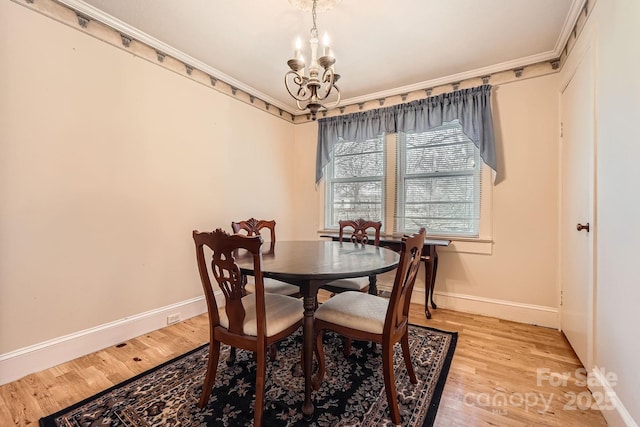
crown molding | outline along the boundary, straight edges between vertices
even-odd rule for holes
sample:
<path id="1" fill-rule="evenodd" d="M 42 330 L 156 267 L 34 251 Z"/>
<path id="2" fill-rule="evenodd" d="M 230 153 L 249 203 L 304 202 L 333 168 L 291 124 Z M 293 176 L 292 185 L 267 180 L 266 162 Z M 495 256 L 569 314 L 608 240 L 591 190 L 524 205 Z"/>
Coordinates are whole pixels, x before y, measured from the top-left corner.
<path id="1" fill-rule="evenodd" d="M 568 42 L 569 38 L 575 27 L 579 17 L 580 13 L 582 13 L 589 0 L 574 0 L 571 5 L 560 34 L 558 38 L 553 52 L 554 52 L 555 57 L 560 57 L 564 49 Z M 594 3 L 597 0 L 590 0 Z M 590 10 L 593 7 L 589 7 Z"/>
<path id="2" fill-rule="evenodd" d="M 585 7 L 592 9 L 592 4 L 597 0 L 573 0 L 559 36 L 553 50 L 542 53 L 456 74 L 419 82 L 413 84 L 342 100 L 341 105 L 345 106 L 369 102 L 440 86 L 446 85 L 512 70 L 516 70 L 542 62 L 556 60 L 560 58 L 569 41 L 571 34 L 575 32 L 578 20 Z M 85 16 L 100 22 L 113 29 L 153 48 L 164 55 L 168 55 L 185 64 L 187 68 L 195 68 L 210 75 L 214 79 L 219 80 L 229 85 L 235 91 L 239 89 L 247 94 L 251 99 L 258 98 L 271 106 L 288 113 L 293 117 L 303 117 L 309 114 L 274 98 L 202 62 L 126 23 L 80 0 L 54 0 L 59 3 Z"/>
<path id="3" fill-rule="evenodd" d="M 497 64 L 435 79 L 428 80 L 408 85 L 374 93 L 342 100 L 341 105 L 355 104 L 403 94 L 458 82 L 498 73 L 556 59 L 558 57 L 553 50 L 544 53 Z"/>

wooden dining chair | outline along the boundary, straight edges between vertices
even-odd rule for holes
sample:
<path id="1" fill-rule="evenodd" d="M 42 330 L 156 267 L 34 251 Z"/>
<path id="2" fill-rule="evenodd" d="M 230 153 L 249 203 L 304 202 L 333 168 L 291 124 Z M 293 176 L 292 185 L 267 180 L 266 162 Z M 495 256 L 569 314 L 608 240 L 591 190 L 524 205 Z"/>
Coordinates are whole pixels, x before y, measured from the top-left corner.
<path id="1" fill-rule="evenodd" d="M 276 239 L 275 228 L 276 224 L 275 220 L 258 220 L 253 217 L 245 221 L 231 222 L 233 233 L 244 233 L 249 236 L 261 235 L 261 230 L 266 229 L 270 230 L 270 242 L 269 249 L 264 252 L 266 255 L 274 250 Z M 299 287 L 284 282 L 269 278 L 263 278 L 265 292 L 285 295 L 297 298 L 301 297 Z M 255 286 L 252 277 L 247 277 L 246 291 L 253 293 Z"/>
<path id="2" fill-rule="evenodd" d="M 267 357 L 267 348 L 292 334 L 301 326 L 304 312 L 302 301 L 282 295 L 265 293 L 263 286 L 261 248 L 263 241 L 261 236 L 230 235 L 220 229 L 213 232 L 203 232 L 193 231 L 193 238 L 195 242 L 198 268 L 207 304 L 210 330 L 209 358 L 201 396 L 198 405 L 200 409 L 206 407 L 213 389 L 220 353 L 220 344 L 225 343 L 233 348 L 239 348 L 254 352 L 257 361 L 254 414 L 254 426 L 261 426 L 264 403 L 264 392 Z M 244 289 L 243 277 L 235 260 L 235 256 L 248 256 L 253 258 L 255 278 L 255 292 L 247 295 Z M 219 310 L 214 293 L 212 275 L 226 299 L 224 309 Z M 209 269 L 205 253 L 205 246 L 212 253 Z"/>
<path id="3" fill-rule="evenodd" d="M 343 220 L 339 221 L 339 242 L 345 241 L 345 233 L 348 237 L 347 240 L 355 244 L 366 244 L 370 242 L 372 237 L 374 246 L 379 246 L 382 222 L 368 221 L 361 218 L 356 220 Z M 370 292 L 374 293 L 378 291 L 374 288 L 370 288 L 370 278 L 368 276 L 355 278 L 335 280 L 323 286 L 323 288 L 335 294 L 350 291 Z M 373 236 L 369 236 L 368 232 L 373 231 Z M 353 229 L 352 230 L 349 236 L 349 229 Z M 347 228 L 347 233 L 344 232 Z"/>
<path id="4" fill-rule="evenodd" d="M 398 406 L 393 364 L 394 344 L 400 341 L 405 364 L 411 381 L 415 385 L 417 381 L 410 357 L 408 338 L 408 319 L 411 296 L 420 264 L 421 253 L 425 237 L 425 231 L 422 227 L 418 233 L 402 238 L 400 259 L 389 301 L 379 296 L 354 292 L 345 292 L 331 298 L 317 309 L 315 313 L 314 329 L 316 336 L 315 350 L 318 357 L 318 372 L 313 384 L 315 389 L 319 388 L 325 373 L 325 358 L 322 341 L 324 330 L 332 330 L 351 339 L 371 341 L 382 345 L 383 374 L 387 399 L 392 421 L 396 424 L 401 424 L 401 419 Z"/>

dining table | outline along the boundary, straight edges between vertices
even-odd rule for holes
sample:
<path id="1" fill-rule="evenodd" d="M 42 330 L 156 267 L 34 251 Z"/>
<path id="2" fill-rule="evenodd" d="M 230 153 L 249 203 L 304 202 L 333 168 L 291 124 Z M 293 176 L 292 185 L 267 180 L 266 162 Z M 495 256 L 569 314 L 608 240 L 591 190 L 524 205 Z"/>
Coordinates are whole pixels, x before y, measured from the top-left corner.
<path id="1" fill-rule="evenodd" d="M 305 384 L 305 394 L 302 411 L 306 419 L 312 419 L 314 411 L 314 406 L 311 398 L 312 388 L 314 313 L 317 306 L 317 297 L 319 289 L 324 285 L 334 280 L 368 276 L 384 273 L 397 268 L 399 261 L 399 254 L 390 249 L 348 242 L 339 242 L 323 240 L 311 241 L 278 241 L 263 245 L 261 269 L 264 277 L 271 278 L 298 286 L 303 299 L 304 314 L 303 325 L 303 368 Z M 242 274 L 253 275 L 253 260 L 248 257 L 237 256 L 236 261 Z"/>

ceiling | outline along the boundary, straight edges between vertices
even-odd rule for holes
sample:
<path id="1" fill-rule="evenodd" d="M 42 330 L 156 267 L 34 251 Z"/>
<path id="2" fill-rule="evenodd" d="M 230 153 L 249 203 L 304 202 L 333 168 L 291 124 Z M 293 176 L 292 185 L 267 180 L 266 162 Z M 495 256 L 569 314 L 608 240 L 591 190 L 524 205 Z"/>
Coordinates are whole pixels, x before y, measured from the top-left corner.
<path id="1" fill-rule="evenodd" d="M 336 59 L 335 69 L 341 76 L 339 84 L 344 105 L 426 88 L 558 58 L 571 32 L 585 0 L 341 0 L 334 8 L 317 14 L 317 25 L 320 35 L 328 32 Z M 311 12 L 299 10 L 286 0 L 58 0 L 63 3 L 128 35 L 263 100 L 292 113 L 299 113 L 284 86 L 284 75 L 288 69 L 287 62 L 293 55 L 295 37 L 300 36 L 306 49 L 312 22 Z"/>

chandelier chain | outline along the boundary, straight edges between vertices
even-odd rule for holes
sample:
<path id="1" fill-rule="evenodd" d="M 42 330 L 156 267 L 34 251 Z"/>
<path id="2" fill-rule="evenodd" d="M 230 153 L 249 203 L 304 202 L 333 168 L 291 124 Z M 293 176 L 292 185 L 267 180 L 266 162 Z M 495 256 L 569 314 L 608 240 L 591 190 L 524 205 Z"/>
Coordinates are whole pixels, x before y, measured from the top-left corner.
<path id="1" fill-rule="evenodd" d="M 317 13 L 316 8 L 317 4 L 317 0 L 313 0 L 312 10 L 313 26 L 311 30 L 311 36 L 315 38 L 319 37 L 318 36 L 318 32 L 316 22 Z"/>

